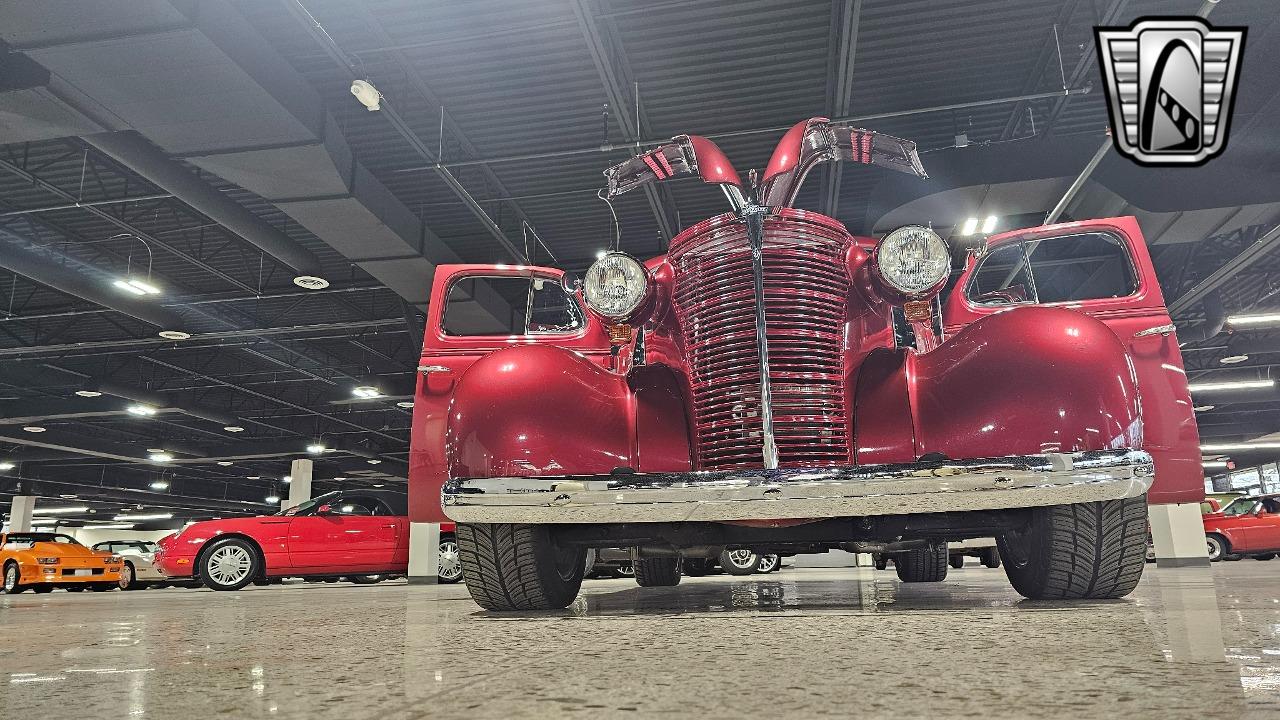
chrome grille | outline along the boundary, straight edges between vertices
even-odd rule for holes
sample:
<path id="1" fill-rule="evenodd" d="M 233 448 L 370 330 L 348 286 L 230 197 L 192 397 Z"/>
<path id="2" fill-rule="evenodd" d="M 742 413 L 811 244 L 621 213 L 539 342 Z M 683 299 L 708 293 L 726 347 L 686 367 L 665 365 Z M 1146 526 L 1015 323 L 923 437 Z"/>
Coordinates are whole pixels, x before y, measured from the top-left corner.
<path id="1" fill-rule="evenodd" d="M 765 221 L 764 284 L 775 435 L 781 465 L 791 467 L 820 466 L 850 462 L 848 420 L 842 342 L 850 284 L 845 259 L 850 241 L 842 226 L 827 218 L 784 209 Z M 684 337 L 693 395 L 697 464 L 699 469 L 726 469 L 762 466 L 762 438 L 751 255 L 744 223 L 711 221 L 678 238 L 668 257 L 675 275 L 674 305 Z"/>

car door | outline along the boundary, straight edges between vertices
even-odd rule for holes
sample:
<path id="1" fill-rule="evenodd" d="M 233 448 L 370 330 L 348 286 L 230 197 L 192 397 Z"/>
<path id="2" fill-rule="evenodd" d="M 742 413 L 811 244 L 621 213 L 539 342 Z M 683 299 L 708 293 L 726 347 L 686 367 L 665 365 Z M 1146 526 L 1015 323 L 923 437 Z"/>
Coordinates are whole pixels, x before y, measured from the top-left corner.
<path id="1" fill-rule="evenodd" d="M 308 574 L 325 574 L 387 569 L 391 565 L 397 541 L 398 525 L 386 514 L 379 515 L 377 500 L 356 495 L 340 494 L 316 507 L 310 514 L 291 518 L 289 533 L 289 554 L 291 563 L 296 570 Z"/>
<path id="2" fill-rule="evenodd" d="M 409 514 L 414 522 L 441 522 L 446 520 L 439 507 L 439 489 L 445 478 L 444 441 L 448 408 L 454 384 L 475 361 L 499 349 L 526 344 L 549 344 L 572 350 L 607 367 L 613 360 L 607 331 L 597 319 L 588 314 L 577 295 L 565 292 L 562 286 L 563 272 L 554 268 L 504 265 L 440 265 L 435 272 L 414 402 L 411 445 Z"/>
<path id="3" fill-rule="evenodd" d="M 1020 230 L 991 237 L 983 254 L 971 258 L 946 301 L 943 315 L 945 332 L 948 336 L 983 317 L 1025 304 L 1063 307 L 1085 313 L 1107 324 L 1126 346 L 1133 361 L 1142 401 L 1144 447 L 1155 459 L 1157 480 L 1149 495 L 1150 503 L 1195 502 L 1203 498 L 1203 472 L 1198 434 L 1178 342 L 1139 225 L 1133 216 L 1067 223 Z"/>
<path id="4" fill-rule="evenodd" d="M 1241 518 L 1246 546 L 1248 550 L 1275 550 L 1280 549 L 1280 501 L 1275 498 L 1263 498 L 1250 514 Z"/>

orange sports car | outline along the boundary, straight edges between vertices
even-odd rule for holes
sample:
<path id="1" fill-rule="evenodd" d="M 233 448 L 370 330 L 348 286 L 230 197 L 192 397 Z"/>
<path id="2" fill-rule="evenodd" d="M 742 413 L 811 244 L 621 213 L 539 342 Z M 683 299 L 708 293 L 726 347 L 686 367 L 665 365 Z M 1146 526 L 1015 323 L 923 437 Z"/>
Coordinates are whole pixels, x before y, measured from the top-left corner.
<path id="1" fill-rule="evenodd" d="M 105 591 L 117 588 L 124 562 L 120 556 L 93 550 L 81 544 L 68 535 L 49 532 L 11 532 L 0 536 L 0 570 L 3 580 L 0 590 L 3 594 L 15 594 L 29 588 L 38 593 L 47 593 L 60 586 L 70 591 L 81 591 L 87 587 L 95 591 Z"/>

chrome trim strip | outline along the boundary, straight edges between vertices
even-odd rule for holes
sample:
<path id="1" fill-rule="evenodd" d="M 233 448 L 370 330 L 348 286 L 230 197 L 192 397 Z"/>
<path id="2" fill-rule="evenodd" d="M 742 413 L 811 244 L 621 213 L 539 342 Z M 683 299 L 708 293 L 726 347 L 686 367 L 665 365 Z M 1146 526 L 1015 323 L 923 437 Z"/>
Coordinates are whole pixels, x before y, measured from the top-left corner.
<path id="1" fill-rule="evenodd" d="M 1143 495 L 1151 485 L 1155 468 L 1150 454 L 1139 450 L 1122 449 L 950 461 L 858 466 L 522 478 L 516 477 L 448 480 L 441 493 L 446 516 L 457 522 L 575 523 L 667 522 L 851 517 L 1017 508 L 1119 499 Z"/>
<path id="2" fill-rule="evenodd" d="M 762 428 L 762 449 L 763 463 L 766 470 L 779 468 L 779 457 L 776 443 L 772 404 L 772 392 L 768 351 L 763 276 L 764 217 L 770 212 L 767 207 L 749 203 L 741 212 L 746 224 L 748 240 L 752 256 L 756 339 L 758 355 L 758 370 L 760 374 L 760 413 Z"/>

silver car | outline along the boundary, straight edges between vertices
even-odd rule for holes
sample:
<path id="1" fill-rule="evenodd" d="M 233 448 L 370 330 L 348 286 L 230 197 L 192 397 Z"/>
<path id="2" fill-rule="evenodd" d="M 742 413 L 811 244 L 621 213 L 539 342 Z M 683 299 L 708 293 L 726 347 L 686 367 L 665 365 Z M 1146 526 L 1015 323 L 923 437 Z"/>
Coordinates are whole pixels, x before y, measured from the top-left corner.
<path id="1" fill-rule="evenodd" d="M 125 565 L 120 576 L 119 587 L 123 590 L 138 590 L 163 584 L 166 577 L 154 564 L 154 556 L 158 548 L 154 542 L 144 541 L 121 541 L 106 541 L 94 544 L 92 549 L 112 553 L 124 557 Z"/>

